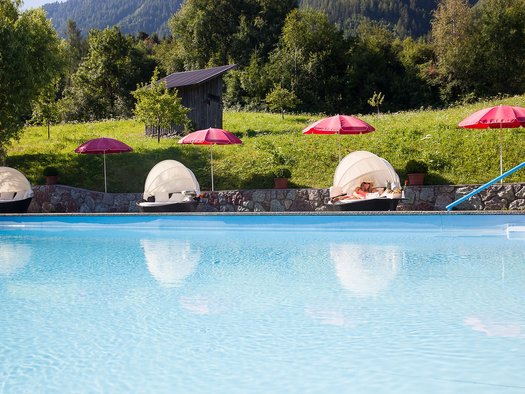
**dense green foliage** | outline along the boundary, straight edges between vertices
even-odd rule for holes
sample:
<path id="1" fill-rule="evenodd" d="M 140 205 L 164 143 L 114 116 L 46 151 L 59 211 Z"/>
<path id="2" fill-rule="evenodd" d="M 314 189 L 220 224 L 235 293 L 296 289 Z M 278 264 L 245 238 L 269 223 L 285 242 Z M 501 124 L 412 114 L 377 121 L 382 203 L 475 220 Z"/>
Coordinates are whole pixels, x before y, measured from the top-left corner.
<path id="1" fill-rule="evenodd" d="M 400 36 L 404 37 L 408 36 L 417 37 L 426 35 L 430 29 L 430 22 L 433 10 L 435 11 L 437 0 L 421 0 L 417 1 L 405 0 L 398 0 L 394 1 L 388 0 L 302 0 L 301 5 L 323 10 L 328 16 L 331 21 L 337 24 L 346 30 L 355 31 L 360 23 L 364 21 L 379 21 L 387 25 Z"/>
<path id="2" fill-rule="evenodd" d="M 126 120 L 56 126 L 52 138 L 48 141 L 45 127 L 30 127 L 26 129 L 20 141 L 10 149 L 7 164 L 20 170 L 27 175 L 32 183 L 43 183 L 42 170 L 47 166 L 56 166 L 60 171 L 62 184 L 103 191 L 103 163 L 101 155 L 78 155 L 73 152 L 76 147 L 87 140 L 102 136 L 117 138 L 133 147 L 134 152 L 107 156 L 109 190 L 116 192 L 141 192 L 149 170 L 158 162 L 165 159 L 174 159 L 182 162 L 194 171 L 204 191 L 211 187 L 209 147 L 177 144 L 177 139 L 162 139 L 159 144 L 155 138 L 145 137 L 143 123 Z M 423 110 L 390 114 L 361 116 L 376 128 L 375 132 L 362 135 L 346 135 L 340 137 L 343 156 L 355 150 L 367 150 L 387 159 L 401 176 L 405 179 L 405 165 L 410 160 L 423 160 L 430 168 L 425 182 L 437 184 L 483 183 L 499 175 L 499 147 L 498 130 L 459 129 L 457 125 L 462 119 L 479 109 L 496 104 L 525 105 L 525 96 L 521 96 L 499 101 L 483 102 L 441 110 Z M 302 135 L 301 130 L 322 115 L 288 115 L 283 120 L 279 114 L 244 112 L 225 112 L 225 128 L 233 132 L 243 140 L 243 145 L 214 147 L 215 186 L 217 190 L 273 187 L 274 170 L 285 167 L 291 170 L 291 186 L 296 187 L 330 187 L 337 162 L 337 137 L 333 135 Z M 503 129 L 504 157 L 504 168 L 508 169 L 524 161 L 525 129 Z M 520 171 L 507 178 L 506 182 L 525 182 L 525 171 Z"/>
<path id="3" fill-rule="evenodd" d="M 251 55 L 255 51 L 264 59 L 270 51 L 281 33 L 283 22 L 290 11 L 296 7 L 296 0 L 187 0 L 180 11 L 170 19 L 169 24 L 173 40 L 164 44 L 168 47 L 163 49 L 161 59 L 164 69 L 169 72 L 178 71 L 185 69 L 195 69 L 234 63 L 244 66 L 248 64 Z"/>
<path id="4" fill-rule="evenodd" d="M 74 20 L 81 31 L 87 32 L 92 29 L 103 29 L 109 26 L 119 26 L 124 33 L 135 34 L 142 31 L 150 34 L 156 32 L 160 34 L 167 33 L 166 23 L 171 16 L 179 10 L 183 0 L 69 0 L 64 2 L 47 4 L 43 6 L 49 18 L 51 18 L 57 31 L 62 35 L 66 32 L 68 20 Z"/>
<path id="5" fill-rule="evenodd" d="M 0 0 L 0 159 L 4 157 L 5 150 L 11 140 L 18 136 L 24 124 L 24 120 L 31 116 L 32 104 L 44 88 L 52 82 L 63 66 L 63 56 L 58 38 L 50 23 L 46 18 L 42 10 L 32 10 L 20 13 L 19 9 L 20 1 Z"/>
<path id="6" fill-rule="evenodd" d="M 335 23 L 350 34 L 356 31 L 361 23 L 365 22 L 376 21 L 388 27 L 400 37 L 419 37 L 426 36 L 429 32 L 431 28 L 431 21 L 439 0 L 419 0 L 417 1 L 409 0 L 301 0 L 301 7 L 310 7 L 322 10 L 327 14 L 331 22 Z M 467 0 L 470 5 L 476 4 L 479 0 Z"/>
<path id="7" fill-rule="evenodd" d="M 43 7 L 61 35 L 66 31 L 68 18 L 76 21 L 81 29 L 86 32 L 93 28 L 102 29 L 108 26 L 119 25 L 123 32 L 135 34 L 141 31 L 150 34 L 156 32 L 162 35 L 168 32 L 166 22 L 182 6 L 183 0 L 69 0 L 65 2 L 48 4 Z M 300 0 L 300 6 L 304 8 L 309 7 L 325 12 L 331 21 L 349 33 L 354 32 L 362 21 L 379 21 L 387 26 L 401 37 L 417 37 L 424 36 L 429 32 L 432 13 L 436 8 L 438 1 L 434 0 L 311 0 Z M 255 24 L 253 19 L 248 18 L 242 21 L 243 29 L 242 35 L 248 40 L 258 38 L 251 33 L 265 26 Z M 253 15 L 257 15 L 259 7 L 267 7 L 268 1 L 253 1 L 251 7 Z M 273 19 L 280 19 L 278 14 L 268 16 Z M 235 2 L 231 0 L 232 8 L 239 8 Z M 474 4 L 478 0 L 471 0 L 470 4 Z M 289 7 L 284 0 L 283 6 Z M 227 23 L 228 28 L 231 24 Z"/>
<path id="8" fill-rule="evenodd" d="M 525 40 L 525 0 L 485 0 L 470 9 L 466 0 L 443 0 L 437 9 L 432 31 L 433 45 L 436 56 L 436 82 L 444 99 L 448 100 L 463 96 L 489 96 L 503 93 L 512 94 L 522 93 L 525 89 L 525 81 L 522 76 L 525 72 L 525 48 L 522 44 Z"/>
<path id="9" fill-rule="evenodd" d="M 134 45 L 133 39 L 129 36 L 125 36 L 115 27 L 102 30 L 91 30 L 87 42 L 88 46 L 87 53 L 71 78 L 71 85 L 66 88 L 63 103 L 66 120 L 78 120 L 85 121 L 130 116 L 133 103 L 131 91 L 150 74 L 152 64 L 147 61 L 146 54 Z"/>

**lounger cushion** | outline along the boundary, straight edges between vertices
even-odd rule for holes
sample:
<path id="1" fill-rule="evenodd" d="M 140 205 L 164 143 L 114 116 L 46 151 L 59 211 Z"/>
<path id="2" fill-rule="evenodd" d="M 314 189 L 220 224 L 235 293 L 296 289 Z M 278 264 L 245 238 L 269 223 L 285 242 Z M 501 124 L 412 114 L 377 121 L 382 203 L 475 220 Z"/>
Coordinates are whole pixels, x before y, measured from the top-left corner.
<path id="1" fill-rule="evenodd" d="M 179 192 L 175 192 L 174 194 L 173 192 L 169 200 L 171 202 L 179 202 L 183 201 L 184 197 L 184 195 L 183 194 Z"/>
<path id="2" fill-rule="evenodd" d="M 0 195 L 0 200 L 13 200 L 16 193 L 17 192 L 1 192 Z"/>
<path id="3" fill-rule="evenodd" d="M 158 192 L 156 193 L 155 194 L 155 202 L 165 202 L 169 201 L 169 193 L 165 192 Z"/>

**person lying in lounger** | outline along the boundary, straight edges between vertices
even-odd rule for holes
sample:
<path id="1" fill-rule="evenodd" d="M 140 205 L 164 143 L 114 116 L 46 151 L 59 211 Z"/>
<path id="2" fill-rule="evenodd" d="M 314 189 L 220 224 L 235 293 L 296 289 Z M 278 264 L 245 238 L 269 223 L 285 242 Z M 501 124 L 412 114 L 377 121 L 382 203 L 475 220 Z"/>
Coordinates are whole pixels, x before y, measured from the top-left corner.
<path id="1" fill-rule="evenodd" d="M 360 184 L 360 185 L 355 188 L 353 194 L 342 194 L 331 198 L 332 203 L 344 200 L 357 200 L 375 197 L 379 197 L 379 190 L 373 186 L 373 180 L 369 179 L 364 179 Z"/>
<path id="2" fill-rule="evenodd" d="M 367 198 L 367 194 L 371 193 L 375 193 L 379 190 L 373 186 L 373 181 L 368 179 L 361 182 L 360 186 L 356 187 L 354 191 L 354 196 L 358 198 L 363 199 Z"/>

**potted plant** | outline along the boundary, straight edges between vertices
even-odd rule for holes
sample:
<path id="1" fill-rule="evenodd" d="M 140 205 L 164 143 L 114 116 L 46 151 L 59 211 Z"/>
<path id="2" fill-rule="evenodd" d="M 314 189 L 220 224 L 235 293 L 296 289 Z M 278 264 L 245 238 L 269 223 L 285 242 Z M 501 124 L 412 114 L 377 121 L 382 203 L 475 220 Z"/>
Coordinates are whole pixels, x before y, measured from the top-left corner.
<path id="1" fill-rule="evenodd" d="M 405 169 L 408 177 L 408 181 L 409 185 L 423 185 L 425 176 L 428 171 L 428 167 L 426 163 L 422 161 L 416 160 L 409 160 L 406 164 Z"/>
<path id="2" fill-rule="evenodd" d="M 274 182 L 274 188 L 277 189 L 287 189 L 288 187 L 288 180 L 291 176 L 291 171 L 286 167 L 276 167 L 274 171 L 273 170 Z"/>
<path id="3" fill-rule="evenodd" d="M 55 167 L 49 166 L 45 168 L 44 169 L 43 174 L 46 178 L 46 184 L 49 185 L 55 185 L 58 181 L 59 170 Z"/>

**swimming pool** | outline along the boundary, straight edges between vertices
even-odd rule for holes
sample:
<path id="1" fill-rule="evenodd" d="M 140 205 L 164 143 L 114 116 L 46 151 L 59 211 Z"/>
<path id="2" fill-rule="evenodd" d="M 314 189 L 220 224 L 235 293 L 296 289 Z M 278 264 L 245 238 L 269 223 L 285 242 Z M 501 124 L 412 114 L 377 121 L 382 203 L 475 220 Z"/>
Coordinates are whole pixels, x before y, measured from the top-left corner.
<path id="1" fill-rule="evenodd" d="M 525 215 L 336 215 L 158 215 L 0 216 L 0 393 L 181 392 L 202 393 L 271 392 L 476 393 L 513 393 L 524 392 L 525 332 Z"/>

